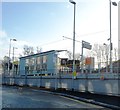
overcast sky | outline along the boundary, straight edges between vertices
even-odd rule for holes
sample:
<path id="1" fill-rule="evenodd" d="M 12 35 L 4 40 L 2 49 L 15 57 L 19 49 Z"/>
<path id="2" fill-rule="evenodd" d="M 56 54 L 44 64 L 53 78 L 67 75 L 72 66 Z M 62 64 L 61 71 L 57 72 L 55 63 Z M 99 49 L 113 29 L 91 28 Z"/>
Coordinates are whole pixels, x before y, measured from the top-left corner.
<path id="1" fill-rule="evenodd" d="M 53 0 L 46 0 L 46 3 L 41 0 L 35 0 L 41 2 L 37 2 L 30 0 L 24 0 L 24 2 L 12 2 L 15 1 L 20 1 L 18 0 L 3 0 L 2 5 L 2 16 L 0 16 L 1 19 L 2 17 L 2 28 L 0 28 L 0 50 L 3 50 L 0 54 L 0 58 L 1 58 L 6 55 L 8 55 L 9 44 L 9 40 L 12 38 L 16 38 L 18 42 L 11 42 L 12 47 L 16 47 L 19 48 L 15 50 L 15 55 L 17 56 L 22 53 L 22 49 L 25 44 L 31 46 L 36 47 L 38 46 L 42 48 L 42 51 L 52 50 L 55 49 L 59 50 L 60 49 L 66 49 L 72 51 L 72 40 L 66 39 L 61 36 L 64 36 L 72 38 L 73 38 L 73 4 L 70 3 L 69 0 L 58 0 L 58 2 Z M 109 0 L 76 0 L 76 40 L 82 41 L 83 40 L 90 42 L 92 45 L 95 43 L 101 44 L 106 43 L 110 43 L 106 40 L 109 38 Z M 117 48 L 118 36 L 118 7 L 116 7 L 112 5 L 112 38 L 113 46 Z M 76 42 L 76 53 L 81 53 L 81 43 Z M 119 0 L 113 0 L 118 3 Z M 6 1 L 13 1 L 11 2 L 4 2 Z"/>

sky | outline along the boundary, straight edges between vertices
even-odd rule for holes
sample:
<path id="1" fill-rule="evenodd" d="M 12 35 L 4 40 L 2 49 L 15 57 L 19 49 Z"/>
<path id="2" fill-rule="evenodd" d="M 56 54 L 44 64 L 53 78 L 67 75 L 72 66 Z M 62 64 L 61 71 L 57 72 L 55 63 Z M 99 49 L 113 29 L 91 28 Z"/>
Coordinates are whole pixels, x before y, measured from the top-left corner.
<path id="1" fill-rule="evenodd" d="M 2 59 L 5 55 L 8 56 L 9 45 L 10 43 L 10 39 L 14 38 L 18 40 L 16 42 L 12 41 L 11 42 L 11 46 L 13 47 L 17 47 L 17 49 L 15 49 L 15 56 L 19 57 L 19 54 L 23 54 L 23 47 L 24 45 L 33 46 L 35 50 L 37 46 L 43 50 L 41 51 L 56 50 L 62 50 L 60 49 L 68 50 L 72 52 L 73 41 L 69 39 L 63 38 L 62 36 L 68 37 L 72 39 L 73 37 L 73 4 L 70 3 L 69 0 L 57 0 L 59 1 L 51 0 L 47 0 L 43 2 L 43 0 L 26 0 L 22 1 L 18 0 L 2 0 L 2 3 L 0 3 L 0 8 L 1 6 L 0 13 L 0 26 L 1 24 L 0 31 L 0 59 Z M 92 45 L 96 43 L 98 44 L 102 44 L 104 43 L 108 44 L 110 43 L 106 40 L 109 38 L 109 0 L 75 0 L 76 4 L 76 14 L 75 18 L 76 22 L 76 28 L 75 33 L 76 40 L 80 41 L 84 40 L 88 42 Z M 118 7 L 116 7 L 112 5 L 111 11 L 112 17 L 112 38 L 113 46 L 118 48 Z M 81 43 L 77 42 L 76 41 L 75 49 L 76 47 L 75 52 L 81 54 Z M 118 3 L 119 0 L 113 0 Z M 12 47 L 11 49 L 11 55 L 12 53 Z"/>

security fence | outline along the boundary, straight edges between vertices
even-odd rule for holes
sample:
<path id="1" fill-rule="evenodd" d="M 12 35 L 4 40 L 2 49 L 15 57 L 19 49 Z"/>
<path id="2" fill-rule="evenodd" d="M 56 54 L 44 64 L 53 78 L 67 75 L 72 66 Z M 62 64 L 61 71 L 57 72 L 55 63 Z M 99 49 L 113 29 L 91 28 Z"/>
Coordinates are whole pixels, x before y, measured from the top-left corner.
<path id="1" fill-rule="evenodd" d="M 54 69 L 41 70 L 43 69 L 39 70 L 23 70 L 15 71 L 17 70 L 12 71 L 11 69 L 8 73 L 8 70 L 4 70 L 3 72 L 5 75 L 6 76 L 25 76 L 23 75 L 32 76 L 39 76 L 41 75 L 46 76 L 50 76 L 48 75 L 52 76 L 56 74 L 66 75 L 69 74 L 67 75 L 71 74 L 71 75 L 73 74 L 72 67 L 70 68 L 66 66 L 67 67 L 61 66 L 59 69 L 58 67 Z M 107 67 L 103 68 L 103 67 L 101 68 L 87 69 L 82 68 L 84 69 L 79 68 L 75 69 L 76 75 L 83 74 L 120 74 L 120 67 L 114 67 L 112 68 L 112 72 L 110 71 L 110 67 L 106 68 Z"/>
<path id="2" fill-rule="evenodd" d="M 24 70 L 16 70 L 12 71 L 12 69 L 9 71 L 6 70 L 8 69 L 3 69 L 2 76 L 2 84 L 6 84 L 24 86 L 32 86 L 41 87 L 58 89 L 59 88 L 63 88 L 67 90 L 72 90 L 85 92 L 89 92 L 101 94 L 117 96 L 120 96 L 120 90 L 119 86 L 120 82 L 120 62 L 114 62 L 112 65 L 112 73 L 110 70 L 110 66 L 108 65 L 107 67 L 103 65 L 102 67 L 102 64 L 99 68 L 97 67 L 92 68 L 89 66 L 83 66 L 83 68 L 81 68 L 80 64 L 78 65 L 76 64 L 75 72 L 72 71 L 72 65 L 55 65 L 55 68 L 53 69 L 49 68 L 45 69 L 39 69 L 35 68 L 31 69 L 27 68 L 28 69 L 24 68 Z"/>
<path id="3" fill-rule="evenodd" d="M 120 78 L 120 74 L 114 73 L 105 73 L 101 74 L 101 73 L 96 74 L 90 73 L 92 74 L 78 74 L 75 76 L 72 74 L 65 74 L 61 72 L 62 73 L 52 74 L 51 75 L 45 74 L 35 74 L 31 76 L 31 75 L 12 75 L 7 75 L 6 77 L 4 73 L 2 77 L 2 82 L 3 84 L 16 85 L 22 86 L 39 87 L 52 88 L 54 89 L 63 88 L 67 90 L 71 90 L 83 92 L 88 92 L 100 94 L 111 95 L 116 96 L 120 96 L 120 90 L 119 86 Z"/>

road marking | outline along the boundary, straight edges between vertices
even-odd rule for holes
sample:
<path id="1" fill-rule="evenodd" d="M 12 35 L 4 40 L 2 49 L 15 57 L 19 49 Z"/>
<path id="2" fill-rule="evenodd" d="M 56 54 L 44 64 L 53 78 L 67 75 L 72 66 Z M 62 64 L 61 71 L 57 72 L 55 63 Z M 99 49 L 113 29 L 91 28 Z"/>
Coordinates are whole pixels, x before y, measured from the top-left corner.
<path id="1" fill-rule="evenodd" d="M 97 105 L 92 104 L 85 102 L 84 102 L 74 99 L 68 97 L 62 96 L 60 96 L 60 97 L 70 100 L 74 101 L 81 104 L 86 104 L 84 105 L 88 104 L 86 105 L 90 106 L 94 108 L 95 107 L 104 108 L 104 107 Z"/>
<path id="2" fill-rule="evenodd" d="M 80 103 L 85 103 L 78 100 L 74 99 L 64 96 L 59 96 L 66 99 L 67 99 Z"/>
<path id="3" fill-rule="evenodd" d="M 29 98 L 32 100 L 37 101 L 41 101 L 39 99 Z"/>

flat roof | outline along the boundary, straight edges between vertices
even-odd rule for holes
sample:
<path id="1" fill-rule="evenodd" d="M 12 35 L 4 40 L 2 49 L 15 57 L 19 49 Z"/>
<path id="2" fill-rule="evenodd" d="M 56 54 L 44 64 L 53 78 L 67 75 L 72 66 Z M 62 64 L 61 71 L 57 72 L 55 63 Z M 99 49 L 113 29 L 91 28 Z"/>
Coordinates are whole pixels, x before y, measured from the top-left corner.
<path id="1" fill-rule="evenodd" d="M 34 54 L 21 57 L 20 58 L 20 59 L 23 58 L 34 56 L 44 54 L 52 52 L 57 52 L 68 51 L 66 50 L 49 50 L 51 51 L 47 51 L 39 53 Z"/>

